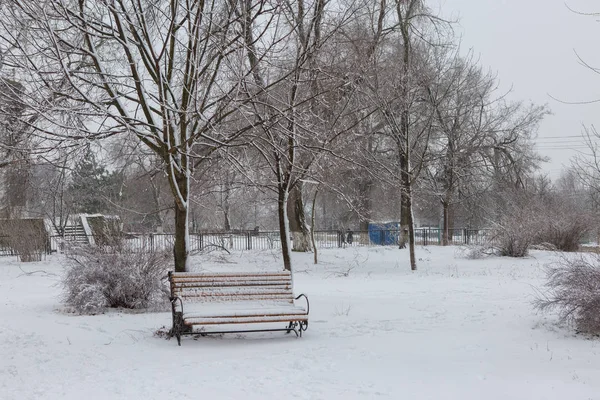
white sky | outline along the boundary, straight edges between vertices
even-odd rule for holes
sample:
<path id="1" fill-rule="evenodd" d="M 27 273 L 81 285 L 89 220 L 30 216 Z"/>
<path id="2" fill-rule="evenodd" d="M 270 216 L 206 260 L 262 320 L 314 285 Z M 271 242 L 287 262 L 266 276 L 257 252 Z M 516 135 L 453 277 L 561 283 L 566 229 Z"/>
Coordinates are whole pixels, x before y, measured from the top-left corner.
<path id="1" fill-rule="evenodd" d="M 538 152 L 552 160 L 542 166 L 543 171 L 555 179 L 559 175 L 563 165 L 569 166 L 569 159 L 579 152 L 586 152 L 582 136 L 582 125 L 600 124 L 600 103 L 583 105 L 562 104 L 549 96 L 568 102 L 579 102 L 600 99 L 600 76 L 580 65 L 575 51 L 587 62 L 596 67 L 600 67 L 600 17 L 577 15 L 567 7 L 586 13 L 600 12 L 600 0 L 502 0 L 429 0 L 429 5 L 446 17 L 460 20 L 455 32 L 462 36 L 463 51 L 473 50 L 484 66 L 496 72 L 504 89 L 514 88 L 510 97 L 516 100 L 530 100 L 538 104 L 548 104 L 553 114 L 545 119 L 540 128 L 537 143 Z"/>

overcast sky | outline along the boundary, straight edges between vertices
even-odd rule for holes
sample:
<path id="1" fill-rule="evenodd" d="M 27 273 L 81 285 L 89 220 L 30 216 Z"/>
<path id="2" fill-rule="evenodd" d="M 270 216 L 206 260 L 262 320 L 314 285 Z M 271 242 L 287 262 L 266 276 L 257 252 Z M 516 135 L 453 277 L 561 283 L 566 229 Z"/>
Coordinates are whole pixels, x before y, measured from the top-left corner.
<path id="1" fill-rule="evenodd" d="M 504 89 L 513 88 L 511 98 L 529 100 L 539 104 L 547 103 L 554 114 L 547 117 L 540 127 L 537 143 L 539 153 L 552 159 L 542 169 L 554 178 L 558 177 L 563 166 L 568 166 L 570 158 L 578 152 L 586 152 L 582 136 L 582 124 L 600 126 L 600 103 L 583 105 L 562 104 L 552 99 L 552 96 L 566 102 L 581 102 L 591 100 L 600 100 L 600 76 L 580 65 L 575 52 L 593 66 L 600 68 L 600 17 L 577 15 L 567 7 L 586 13 L 600 12 L 600 0 L 497 0 L 429 0 L 430 7 L 436 8 L 447 18 L 458 19 L 459 24 L 455 29 L 462 38 L 463 51 L 473 50 L 484 66 L 496 72 Z"/>

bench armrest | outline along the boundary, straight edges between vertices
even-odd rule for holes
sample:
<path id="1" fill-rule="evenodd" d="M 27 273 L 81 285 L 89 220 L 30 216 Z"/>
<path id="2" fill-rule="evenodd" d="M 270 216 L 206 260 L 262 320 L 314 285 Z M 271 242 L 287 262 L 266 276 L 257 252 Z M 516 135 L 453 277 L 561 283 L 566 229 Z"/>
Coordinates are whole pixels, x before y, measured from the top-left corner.
<path id="1" fill-rule="evenodd" d="M 170 300 L 173 314 L 176 312 L 175 306 L 176 308 L 176 302 L 179 301 L 181 309 L 182 314 L 183 312 L 183 304 L 182 299 L 177 296 L 173 296 L 168 299 Z"/>
<path id="2" fill-rule="evenodd" d="M 307 312 L 307 316 L 309 313 L 309 309 L 310 307 L 308 298 L 305 294 L 301 294 L 294 299 L 297 300 L 303 297 L 304 297 L 307 306 L 306 310 Z"/>

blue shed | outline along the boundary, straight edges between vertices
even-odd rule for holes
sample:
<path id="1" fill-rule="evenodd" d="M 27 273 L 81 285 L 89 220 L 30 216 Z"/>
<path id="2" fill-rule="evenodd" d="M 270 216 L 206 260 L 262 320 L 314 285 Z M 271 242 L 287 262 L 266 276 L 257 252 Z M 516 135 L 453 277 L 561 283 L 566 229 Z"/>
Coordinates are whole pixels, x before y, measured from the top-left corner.
<path id="1" fill-rule="evenodd" d="M 370 242 L 374 244 L 383 245 L 394 245 L 398 244 L 398 240 L 400 229 L 400 222 L 371 222 L 368 227 L 368 231 Z"/>

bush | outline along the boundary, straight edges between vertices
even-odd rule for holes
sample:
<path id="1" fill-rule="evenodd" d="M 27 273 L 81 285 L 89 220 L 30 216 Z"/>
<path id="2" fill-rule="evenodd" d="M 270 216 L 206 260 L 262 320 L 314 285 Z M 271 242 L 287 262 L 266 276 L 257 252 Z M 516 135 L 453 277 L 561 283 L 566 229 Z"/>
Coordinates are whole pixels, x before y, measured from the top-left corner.
<path id="1" fill-rule="evenodd" d="M 1 246 L 10 248 L 14 253 L 18 254 L 22 262 L 28 262 L 41 261 L 49 243 L 49 239 L 45 227 L 43 219 L 15 219 L 13 220 L 4 220 L 0 221 L 0 236 L 2 236 L 2 241 Z"/>
<path id="2" fill-rule="evenodd" d="M 576 257 L 564 257 L 554 264 L 547 267 L 547 274 L 546 293 L 542 293 L 534 304 L 538 310 L 545 312 L 557 309 L 559 317 L 562 322 L 574 323 L 577 330 L 585 333 L 600 334 L 600 255 L 595 255 L 583 255 Z"/>
<path id="3" fill-rule="evenodd" d="M 519 257 L 524 257 L 528 255 L 529 248 L 535 240 L 536 230 L 536 225 L 533 220 L 533 215 L 532 211 L 524 207 L 518 207 L 505 211 L 499 223 L 494 228 L 489 238 L 490 245 L 495 248 L 500 256 Z"/>
<path id="4" fill-rule="evenodd" d="M 562 202 L 556 202 L 547 205 L 543 210 L 543 215 L 541 215 L 539 226 L 539 233 L 536 239 L 536 243 L 548 243 L 553 245 L 558 250 L 569 252 L 574 252 L 578 250 L 580 243 L 592 228 L 593 222 L 593 218 L 586 212 L 568 203 Z"/>
<path id="5" fill-rule="evenodd" d="M 492 238 L 494 246 L 498 249 L 498 253 L 503 256 L 522 257 L 528 255 L 528 250 L 534 246 L 570 252 L 577 251 L 580 243 L 594 225 L 594 220 L 590 214 L 585 208 L 578 205 L 575 200 L 568 197 L 558 195 L 551 197 L 538 197 L 533 194 L 517 193 L 508 196 L 509 201 L 504 208 L 493 231 Z"/>
<path id="6" fill-rule="evenodd" d="M 462 258 L 472 260 L 476 260 L 483 259 L 492 255 L 496 253 L 495 249 L 489 246 L 475 245 L 465 246 L 459 247 L 456 252 L 456 256 Z"/>
<path id="7" fill-rule="evenodd" d="M 100 246 L 85 246 L 71 249 L 67 253 L 68 266 L 62 282 L 64 293 L 64 303 L 76 312 L 90 314 L 101 312 L 105 308 L 121 307 L 131 309 L 147 308 L 152 304 L 166 298 L 168 294 L 166 283 L 166 275 L 169 265 L 170 258 L 168 253 L 159 253 L 143 252 L 139 253 L 125 252 L 120 247 Z"/>
<path id="8" fill-rule="evenodd" d="M 517 257 L 524 257 L 528 255 L 529 246 L 531 245 L 532 241 L 531 236 L 516 229 L 506 229 L 508 230 L 498 231 L 495 236 L 498 252 L 500 256 Z"/>

